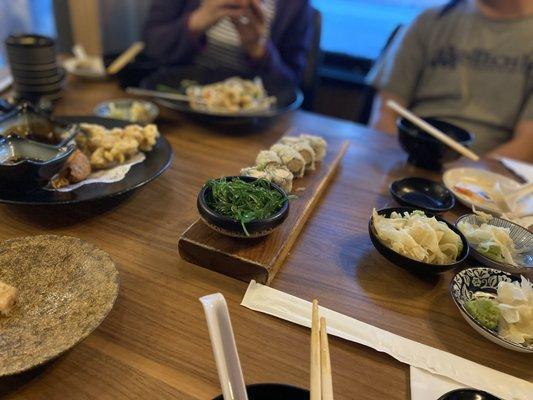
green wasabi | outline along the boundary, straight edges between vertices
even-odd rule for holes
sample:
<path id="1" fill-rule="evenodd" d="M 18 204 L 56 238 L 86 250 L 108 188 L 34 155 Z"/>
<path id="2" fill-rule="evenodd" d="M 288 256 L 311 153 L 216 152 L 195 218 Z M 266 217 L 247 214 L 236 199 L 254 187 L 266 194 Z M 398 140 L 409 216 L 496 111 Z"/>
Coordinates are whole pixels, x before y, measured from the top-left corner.
<path id="1" fill-rule="evenodd" d="M 494 330 L 498 328 L 501 313 L 495 302 L 486 298 L 472 299 L 465 303 L 465 307 L 468 313 L 477 321 L 483 326 L 489 329 Z"/>

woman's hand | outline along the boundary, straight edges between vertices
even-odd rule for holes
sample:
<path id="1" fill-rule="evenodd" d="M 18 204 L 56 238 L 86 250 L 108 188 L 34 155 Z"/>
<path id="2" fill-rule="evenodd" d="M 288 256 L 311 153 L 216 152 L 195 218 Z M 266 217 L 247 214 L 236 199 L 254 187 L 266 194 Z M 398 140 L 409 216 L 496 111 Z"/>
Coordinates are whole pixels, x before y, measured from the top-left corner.
<path id="1" fill-rule="evenodd" d="M 249 6 L 250 0 L 204 0 L 198 9 L 191 13 L 189 20 L 189 28 L 191 32 L 198 34 L 202 34 L 221 19 L 225 17 L 236 18 L 242 17 Z"/>
<path id="2" fill-rule="evenodd" d="M 242 45 L 249 56 L 253 59 L 260 59 L 265 55 L 266 49 L 266 38 L 267 28 L 266 21 L 263 9 L 262 10 L 261 0 L 250 0 L 249 5 L 241 16 L 237 17 L 231 17 L 232 21 L 234 24 L 240 37 Z"/>

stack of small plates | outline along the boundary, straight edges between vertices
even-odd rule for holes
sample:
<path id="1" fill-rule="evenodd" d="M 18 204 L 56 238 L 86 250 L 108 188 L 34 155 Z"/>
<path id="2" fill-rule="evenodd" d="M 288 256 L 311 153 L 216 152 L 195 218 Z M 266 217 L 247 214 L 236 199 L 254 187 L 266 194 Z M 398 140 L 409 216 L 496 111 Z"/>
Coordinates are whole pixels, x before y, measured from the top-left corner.
<path id="1" fill-rule="evenodd" d="M 38 100 L 44 98 L 50 100 L 54 100 L 60 97 L 60 93 L 64 76 L 64 71 L 57 66 L 55 44 L 53 39 L 44 36 L 28 34 L 22 35 L 13 35 L 8 37 L 5 42 L 9 64 L 13 78 L 13 84 L 17 97 L 21 99 L 32 100 Z"/>

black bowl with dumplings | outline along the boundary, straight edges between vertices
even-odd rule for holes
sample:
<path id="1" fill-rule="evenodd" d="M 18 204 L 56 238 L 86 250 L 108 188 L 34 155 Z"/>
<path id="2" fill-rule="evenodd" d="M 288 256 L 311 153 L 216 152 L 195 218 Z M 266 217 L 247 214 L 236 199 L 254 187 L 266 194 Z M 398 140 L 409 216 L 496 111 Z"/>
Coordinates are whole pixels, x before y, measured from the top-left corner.
<path id="1" fill-rule="evenodd" d="M 453 161 L 459 158 L 460 154 L 445 144 L 433 137 L 411 122 L 404 118 L 400 118 L 397 122 L 397 126 L 399 135 L 399 141 L 402 148 L 408 155 L 408 162 L 416 166 L 426 169 L 439 171 L 442 167 L 443 163 Z M 468 147 L 474 140 L 473 135 L 469 132 L 455 125 L 433 118 L 423 118 L 426 122 L 433 126 L 464 146 Z"/>
<path id="2" fill-rule="evenodd" d="M 271 233 L 281 225 L 288 216 L 289 208 L 289 200 L 285 191 L 279 186 L 270 182 L 271 187 L 283 195 L 285 201 L 280 209 L 270 217 L 263 219 L 251 221 L 245 224 L 249 235 L 246 235 L 240 222 L 232 218 L 220 214 L 213 210 L 208 204 L 208 200 L 211 195 L 211 189 L 208 185 L 204 185 L 200 191 L 197 198 L 197 206 L 200 216 L 204 223 L 212 229 L 224 235 L 239 238 L 251 239 L 265 236 Z M 254 182 L 258 178 L 239 176 L 229 176 L 224 178 L 228 180 L 236 178 L 246 182 Z"/>

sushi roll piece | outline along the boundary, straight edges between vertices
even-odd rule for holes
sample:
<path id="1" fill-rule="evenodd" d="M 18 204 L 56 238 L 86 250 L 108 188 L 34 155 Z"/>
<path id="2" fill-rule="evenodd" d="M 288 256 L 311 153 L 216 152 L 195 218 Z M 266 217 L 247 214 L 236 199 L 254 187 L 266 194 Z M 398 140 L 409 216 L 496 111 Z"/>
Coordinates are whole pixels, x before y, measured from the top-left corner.
<path id="1" fill-rule="evenodd" d="M 292 187 L 294 176 L 286 166 L 280 166 L 270 165 L 265 168 L 265 171 L 271 181 L 281 187 L 286 193 L 290 193 L 292 191 Z"/>
<path id="2" fill-rule="evenodd" d="M 300 138 L 308 140 L 315 152 L 315 157 L 316 161 L 321 161 L 325 157 L 327 150 L 327 141 L 323 138 L 319 136 L 306 134 L 300 134 Z"/>
<path id="3" fill-rule="evenodd" d="M 296 150 L 290 146 L 278 143 L 272 146 L 270 150 L 276 152 L 282 161 L 285 166 L 293 173 L 295 177 L 302 177 L 305 172 L 305 161 L 301 154 Z"/>
<path id="4" fill-rule="evenodd" d="M 281 159 L 276 152 L 275 152 L 271 150 L 261 150 L 256 158 L 256 165 L 261 168 L 271 165 L 279 166 L 283 165 L 283 163 Z"/>
<path id="5" fill-rule="evenodd" d="M 18 290 L 14 287 L 10 285 L 0 281 L 0 315 L 8 316 L 12 309 L 16 303 L 18 298 Z"/>
<path id="6" fill-rule="evenodd" d="M 292 147 L 300 153 L 304 159 L 306 164 L 306 168 L 310 170 L 315 170 L 315 159 L 316 157 L 315 152 L 309 140 L 296 137 L 284 137 L 280 139 L 280 143 L 288 145 Z"/>
<path id="7" fill-rule="evenodd" d="M 257 167 L 247 167 L 240 170 L 240 176 L 251 177 L 259 179 L 265 179 L 270 181 L 269 176 L 268 178 L 268 173 L 262 169 Z"/>

